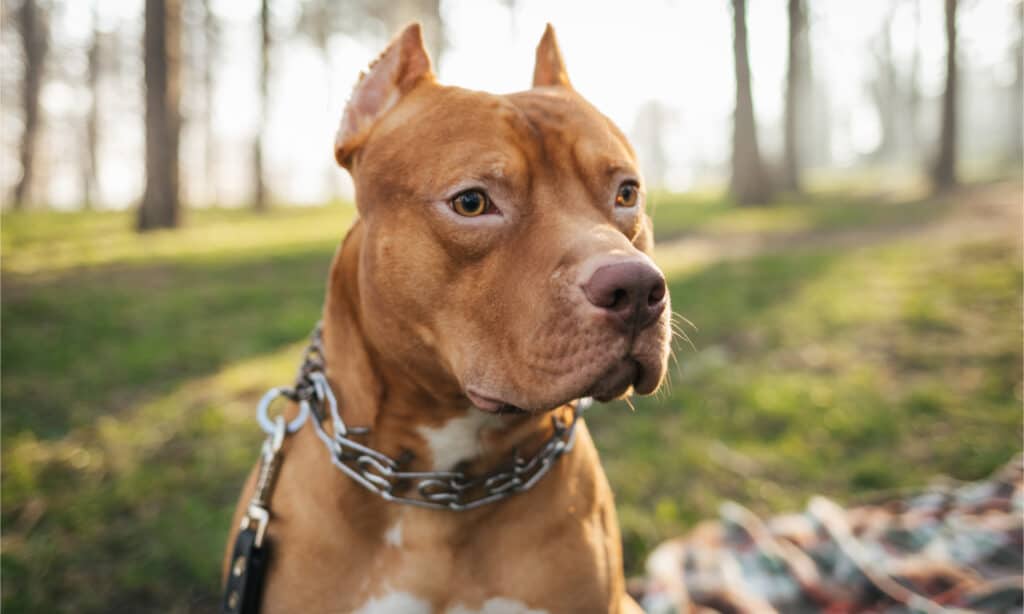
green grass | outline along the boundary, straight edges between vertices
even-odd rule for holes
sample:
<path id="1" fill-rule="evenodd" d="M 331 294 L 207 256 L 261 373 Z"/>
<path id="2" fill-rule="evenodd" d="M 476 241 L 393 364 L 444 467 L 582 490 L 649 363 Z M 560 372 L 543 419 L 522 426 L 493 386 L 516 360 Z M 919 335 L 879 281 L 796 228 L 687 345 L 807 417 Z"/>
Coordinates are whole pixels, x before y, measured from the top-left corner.
<path id="1" fill-rule="evenodd" d="M 594 408 L 588 419 L 617 497 L 630 574 L 641 571 L 643 557 L 657 541 L 681 533 L 700 519 L 715 516 L 718 503 L 732 498 L 763 512 L 798 509 L 813 492 L 848 501 L 882 490 L 919 485 L 938 472 L 969 480 L 987 474 L 1021 448 L 1021 256 L 1017 224 L 984 236 L 924 231 L 958 212 L 965 197 L 933 201 L 912 194 L 881 197 L 831 190 L 763 209 L 737 209 L 710 196 L 659 196 L 655 217 L 675 310 L 696 324 L 674 347 L 678 362 L 666 392 L 639 401 L 634 414 L 622 402 Z M 256 398 L 269 385 L 290 381 L 307 330 L 319 315 L 327 265 L 353 214 L 350 206 L 276 211 L 264 218 L 233 211 L 192 211 L 187 229 L 137 237 L 126 214 L 19 214 L 3 219 L 2 605 L 9 612 L 207 611 L 215 608 L 223 541 L 241 480 L 255 458 L 260 437 L 251 416 Z M 728 242 L 773 235 L 787 237 L 782 247 L 737 258 L 683 262 L 669 243 L 699 239 Z M 854 248 L 828 238 L 851 233 L 863 235 Z"/>
<path id="2" fill-rule="evenodd" d="M 927 199 L 921 189 L 909 187 L 883 194 L 875 193 L 860 188 L 832 186 L 803 195 L 782 195 L 770 206 L 737 207 L 721 192 L 698 192 L 685 194 L 655 193 L 651 198 L 656 240 L 663 241 L 696 234 L 721 237 L 778 236 L 791 237 L 797 235 L 848 230 L 897 229 L 914 225 L 933 219 L 949 210 L 949 202 L 944 199 Z"/>

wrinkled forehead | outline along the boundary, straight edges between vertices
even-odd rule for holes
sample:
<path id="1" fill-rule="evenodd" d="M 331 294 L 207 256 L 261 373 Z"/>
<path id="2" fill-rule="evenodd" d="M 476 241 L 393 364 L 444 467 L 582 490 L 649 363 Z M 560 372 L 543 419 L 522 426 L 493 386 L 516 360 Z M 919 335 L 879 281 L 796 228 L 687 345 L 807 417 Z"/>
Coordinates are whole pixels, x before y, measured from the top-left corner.
<path id="1" fill-rule="evenodd" d="M 609 120 L 578 95 L 565 88 L 540 88 L 508 95 L 496 95 L 450 87 L 441 87 L 407 99 L 395 108 L 375 131 L 362 157 L 366 164 L 359 171 L 369 183 L 379 181 L 385 171 L 391 183 L 417 182 L 410 189 L 432 186 L 442 190 L 455 173 L 501 182 L 520 179 L 541 180 L 546 174 L 571 170 L 585 179 L 589 177 L 599 180 L 625 172 L 635 172 L 635 156 L 625 137 Z"/>
<path id="2" fill-rule="evenodd" d="M 614 171 L 634 164 L 634 154 L 627 140 L 614 124 L 576 93 L 571 90 L 560 87 L 543 87 L 505 96 L 506 100 L 517 109 L 530 128 L 534 139 L 544 157 L 549 161 L 572 162 L 580 169 Z"/>

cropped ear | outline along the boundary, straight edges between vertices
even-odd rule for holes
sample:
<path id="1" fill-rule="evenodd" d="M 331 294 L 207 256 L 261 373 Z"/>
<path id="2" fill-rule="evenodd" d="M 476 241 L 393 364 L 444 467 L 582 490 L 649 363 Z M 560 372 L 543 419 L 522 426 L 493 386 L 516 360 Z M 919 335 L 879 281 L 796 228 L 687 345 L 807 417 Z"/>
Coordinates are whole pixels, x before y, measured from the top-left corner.
<path id="1" fill-rule="evenodd" d="M 365 140 L 373 125 L 405 95 L 423 80 L 434 81 L 430 58 L 423 44 L 420 23 L 414 23 L 407 26 L 369 67 L 368 72 L 362 73 L 348 101 L 336 136 L 335 147 L 335 158 L 341 166 L 349 168 L 354 153 Z"/>
<path id="2" fill-rule="evenodd" d="M 552 25 L 548 23 L 536 51 L 536 56 L 533 83 L 533 87 L 546 86 L 560 86 L 571 87 L 564 63 Z"/>

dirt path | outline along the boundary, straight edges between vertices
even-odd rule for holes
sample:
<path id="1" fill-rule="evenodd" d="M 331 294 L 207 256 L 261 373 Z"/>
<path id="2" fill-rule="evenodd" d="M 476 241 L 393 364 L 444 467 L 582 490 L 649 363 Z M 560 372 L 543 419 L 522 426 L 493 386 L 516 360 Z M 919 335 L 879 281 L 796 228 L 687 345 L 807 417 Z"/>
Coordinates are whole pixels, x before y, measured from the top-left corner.
<path id="1" fill-rule="evenodd" d="M 728 235 L 698 234 L 661 242 L 656 247 L 657 259 L 687 268 L 723 261 L 738 260 L 795 248 L 835 247 L 845 249 L 867 246 L 897 240 L 975 241 L 1005 237 L 1020 245 L 1024 234 L 1024 199 L 1019 182 L 1011 181 L 962 189 L 949 197 L 951 208 L 936 218 L 923 223 L 898 226 L 881 226 L 834 230 L 815 230 L 793 233 L 732 234 Z"/>

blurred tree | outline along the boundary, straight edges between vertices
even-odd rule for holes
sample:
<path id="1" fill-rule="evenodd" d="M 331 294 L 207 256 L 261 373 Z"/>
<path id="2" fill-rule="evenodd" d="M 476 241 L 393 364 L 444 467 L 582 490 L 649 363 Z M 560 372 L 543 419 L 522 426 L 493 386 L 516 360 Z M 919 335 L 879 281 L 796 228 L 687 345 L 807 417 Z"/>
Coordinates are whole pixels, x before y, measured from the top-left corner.
<path id="1" fill-rule="evenodd" d="M 440 0 L 393 0 L 386 2 L 371 0 L 361 0 L 361 4 L 368 15 L 381 21 L 386 31 L 385 36 L 391 37 L 398 33 L 403 26 L 414 21 L 419 21 L 422 26 L 424 40 L 436 70 L 440 67 L 442 57 L 447 45 L 440 9 Z"/>
<path id="2" fill-rule="evenodd" d="M 16 19 L 23 55 L 22 104 L 23 124 L 20 147 L 21 175 L 14 188 L 12 200 L 14 208 L 21 209 L 26 205 L 29 198 L 29 191 L 33 178 L 36 144 L 40 128 L 40 106 L 39 101 L 45 61 L 48 49 L 48 22 L 46 10 L 34 0 L 23 0 L 17 11 Z"/>
<path id="3" fill-rule="evenodd" d="M 803 95 L 806 88 L 805 84 L 808 76 L 804 71 L 806 64 L 800 56 L 806 45 L 801 45 L 801 39 L 806 39 L 806 26 L 807 22 L 802 0 L 788 0 L 788 58 L 784 118 L 784 152 L 783 187 L 792 191 L 800 191 L 800 169 L 798 132 L 799 102 L 806 99 Z"/>
<path id="4" fill-rule="evenodd" d="M 321 0 L 304 0 L 301 5 L 299 17 L 295 24 L 295 33 L 307 37 L 321 55 L 324 82 L 328 84 L 329 91 L 333 91 L 336 77 L 329 48 L 329 40 L 332 32 L 347 32 L 353 29 L 348 22 L 351 18 L 348 3 L 338 2 L 325 2 Z M 337 167 L 333 164 L 323 166 L 324 193 L 329 201 L 338 198 Z"/>
<path id="5" fill-rule="evenodd" d="M 957 59 L 956 22 L 957 0 L 945 0 L 945 25 L 947 53 L 945 90 L 943 94 L 939 149 L 932 172 L 932 178 L 935 188 L 939 190 L 949 189 L 957 184 L 956 164 L 957 126 Z"/>
<path id="6" fill-rule="evenodd" d="M 1011 141 L 1009 149 L 1011 160 L 1018 162 L 1024 160 L 1024 108 L 1024 0 L 1018 0 L 1013 7 L 1013 17 L 1017 27 L 1017 41 L 1013 47 L 1014 59 L 1014 80 L 1011 86 L 1010 117 L 1010 137 Z"/>
<path id="7" fill-rule="evenodd" d="M 264 176 L 263 134 L 268 115 L 269 105 L 270 57 L 273 43 L 271 33 L 271 16 L 269 4 L 269 0 L 261 0 L 260 7 L 260 58 L 258 123 L 253 145 L 253 176 L 254 186 L 253 209 L 258 212 L 266 211 L 268 207 L 268 191 Z"/>
<path id="8" fill-rule="evenodd" d="M 734 63 L 736 83 L 736 100 L 734 119 L 731 190 L 738 203 L 742 205 L 757 204 L 766 204 L 772 198 L 772 190 L 769 179 L 762 164 L 758 146 L 752 99 L 745 13 L 746 0 L 732 0 L 734 23 Z"/>
<path id="9" fill-rule="evenodd" d="M 220 27 L 211 5 L 213 0 L 202 0 L 202 22 L 204 55 L 201 70 L 203 97 L 203 122 L 204 161 L 206 196 L 216 203 L 220 201 L 218 175 L 217 142 L 214 128 L 215 86 L 215 73 L 214 68 L 218 63 Z"/>
<path id="10" fill-rule="evenodd" d="M 647 185 L 652 188 L 659 189 L 665 187 L 665 179 L 668 168 L 668 155 L 664 141 L 664 136 L 668 130 L 668 126 L 670 122 L 670 111 L 663 105 L 654 99 L 641 104 L 631 133 Z"/>
<path id="11" fill-rule="evenodd" d="M 909 145 L 912 153 L 916 154 L 920 151 L 921 139 L 919 127 L 922 95 L 919 84 L 921 67 L 921 23 L 920 0 L 911 0 L 914 25 L 913 46 L 910 72 L 907 85 L 907 118 L 906 127 L 909 139 Z"/>
<path id="12" fill-rule="evenodd" d="M 440 0 L 392 0 L 385 2 L 374 0 L 304 0 L 297 26 L 299 31 L 310 38 L 326 56 L 328 39 L 332 33 L 339 33 L 365 36 L 369 30 L 372 37 L 389 39 L 400 31 L 408 22 L 419 21 L 423 28 L 424 41 L 427 46 L 436 69 L 439 65 L 447 44 L 440 8 Z M 368 28 L 367 19 L 378 28 Z M 377 45 L 381 40 L 373 40 Z"/>
<path id="13" fill-rule="evenodd" d="M 333 59 L 329 50 L 330 37 L 337 35 L 350 35 L 378 46 L 399 32 L 402 26 L 411 21 L 420 21 L 424 30 L 424 39 L 431 53 L 436 70 L 447 43 L 444 33 L 444 23 L 441 17 L 439 0 L 392 0 L 385 2 L 370 0 L 303 0 L 295 27 L 296 34 L 307 38 L 315 45 L 322 57 L 326 80 L 332 89 L 335 79 Z M 338 185 L 336 168 L 332 165 L 326 168 L 325 184 L 327 194 L 337 194 Z"/>
<path id="14" fill-rule="evenodd" d="M 868 84 L 868 93 L 874 105 L 880 128 L 879 142 L 870 156 L 874 161 L 887 163 L 895 161 L 917 160 L 921 146 L 919 123 L 922 106 L 922 98 L 919 84 L 921 69 L 921 25 L 919 0 L 908 0 L 900 2 L 888 4 L 878 31 L 872 38 L 870 44 L 874 76 Z M 894 42 L 907 37 L 896 27 L 898 14 L 907 9 L 914 29 L 910 38 L 910 66 L 901 66 L 894 52 Z"/>
<path id="15" fill-rule="evenodd" d="M 140 231 L 178 226 L 180 214 L 179 191 L 179 165 L 178 156 L 180 125 L 179 104 L 180 100 L 181 8 L 180 0 L 145 0 L 144 54 L 146 94 L 146 187 L 138 212 L 137 227 Z"/>
<path id="16" fill-rule="evenodd" d="M 814 11 L 818 10 L 817 19 L 821 19 L 822 3 L 813 4 L 804 0 L 801 4 L 803 21 L 802 35 L 797 38 L 797 50 L 796 54 L 798 73 L 801 77 L 796 86 L 796 148 L 799 172 L 811 166 L 826 166 L 831 163 L 832 149 L 832 112 L 829 91 L 828 74 L 816 74 L 812 60 L 812 47 L 811 43 L 816 15 Z"/>
<path id="17" fill-rule="evenodd" d="M 103 34 L 99 27 L 99 19 L 98 0 L 94 0 L 92 9 L 92 32 L 87 55 L 86 81 L 90 94 L 90 102 L 85 121 L 86 162 L 83 166 L 83 208 L 91 209 L 98 197 L 99 173 L 99 137 L 100 81 L 104 63 Z"/>
<path id="18" fill-rule="evenodd" d="M 875 107 L 880 126 L 880 139 L 872 155 L 877 160 L 889 160 L 898 148 L 897 141 L 898 113 L 900 109 L 900 85 L 893 55 L 892 34 L 896 4 L 889 4 L 878 31 L 872 40 L 871 48 L 875 74 L 869 85 L 869 93 Z"/>

